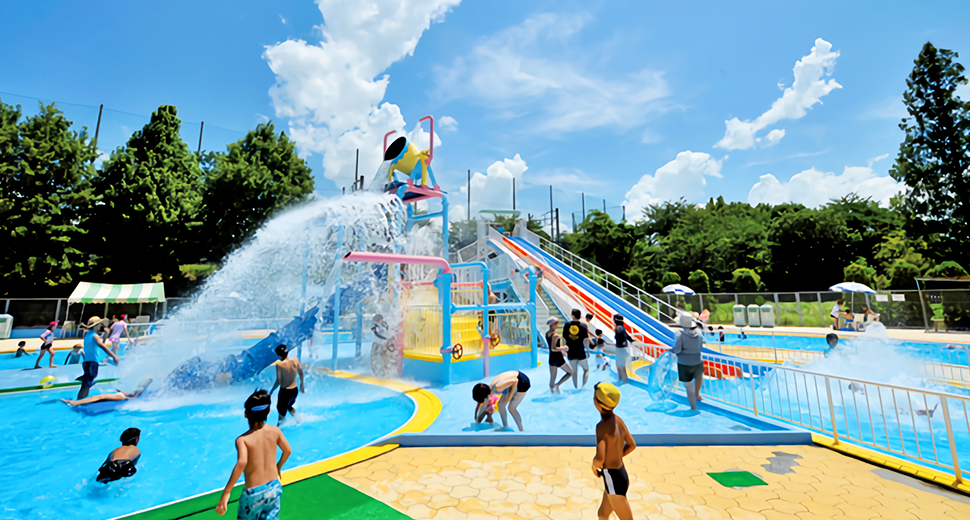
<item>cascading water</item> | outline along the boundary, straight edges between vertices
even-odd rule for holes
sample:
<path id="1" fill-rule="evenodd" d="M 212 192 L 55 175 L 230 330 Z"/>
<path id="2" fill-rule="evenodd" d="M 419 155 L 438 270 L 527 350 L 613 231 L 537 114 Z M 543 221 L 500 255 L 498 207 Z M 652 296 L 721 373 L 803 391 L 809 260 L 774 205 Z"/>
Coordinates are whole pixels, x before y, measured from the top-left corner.
<path id="1" fill-rule="evenodd" d="M 132 351 L 121 365 L 122 378 L 129 381 L 149 376 L 160 382 L 190 359 L 210 363 L 243 350 L 239 330 L 278 329 L 306 310 L 318 307 L 317 326 L 333 323 L 333 292 L 338 283 L 342 288 L 340 311 L 344 313 L 361 301 L 366 301 L 371 313 L 389 306 L 387 280 L 373 264 L 343 263 L 340 270 L 333 268 L 347 250 L 391 252 L 404 249 L 407 244 L 404 206 L 396 196 L 368 193 L 356 193 L 332 199 L 316 200 L 278 215 L 257 232 L 252 240 L 230 255 L 221 269 L 212 275 L 191 302 L 180 306 L 152 338 L 151 347 Z M 401 325 L 389 319 L 389 330 Z"/>

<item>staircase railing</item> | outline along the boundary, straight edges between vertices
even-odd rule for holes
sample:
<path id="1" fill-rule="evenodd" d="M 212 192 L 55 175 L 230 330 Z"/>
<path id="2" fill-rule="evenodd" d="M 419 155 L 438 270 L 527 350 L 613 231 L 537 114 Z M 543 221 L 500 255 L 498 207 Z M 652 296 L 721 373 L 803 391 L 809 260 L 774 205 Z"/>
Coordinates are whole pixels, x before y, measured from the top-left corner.
<path id="1" fill-rule="evenodd" d="M 618 277 L 596 265 L 574 254 L 551 241 L 535 235 L 541 249 L 602 287 L 627 302 L 635 306 L 640 310 L 658 319 L 662 322 L 670 324 L 675 323 L 678 313 L 678 309 L 666 302 Z"/>

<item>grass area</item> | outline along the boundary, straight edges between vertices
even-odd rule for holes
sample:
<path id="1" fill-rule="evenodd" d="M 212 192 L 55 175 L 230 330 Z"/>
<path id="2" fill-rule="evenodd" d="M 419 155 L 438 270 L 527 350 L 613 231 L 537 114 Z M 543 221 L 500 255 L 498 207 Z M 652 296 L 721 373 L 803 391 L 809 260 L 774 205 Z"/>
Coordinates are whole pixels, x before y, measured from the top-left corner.
<path id="1" fill-rule="evenodd" d="M 281 507 L 280 520 L 355 520 L 359 519 L 378 520 L 411 520 L 407 516 L 379 501 L 326 475 L 321 475 L 284 486 Z M 160 508 L 124 517 L 127 520 L 173 520 L 190 519 L 195 520 L 236 518 L 238 501 L 243 486 L 236 486 L 232 492 L 229 507 L 225 516 L 219 517 L 215 510 L 221 491 L 207 494 Z"/>

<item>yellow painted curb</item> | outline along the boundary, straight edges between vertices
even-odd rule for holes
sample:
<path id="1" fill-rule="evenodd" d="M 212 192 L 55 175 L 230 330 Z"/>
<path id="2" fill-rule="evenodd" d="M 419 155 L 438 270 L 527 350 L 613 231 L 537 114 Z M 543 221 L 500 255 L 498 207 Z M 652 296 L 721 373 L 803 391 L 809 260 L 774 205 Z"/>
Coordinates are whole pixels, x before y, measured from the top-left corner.
<path id="1" fill-rule="evenodd" d="M 814 443 L 873 464 L 889 468 L 923 480 L 932 482 L 942 486 L 952 488 L 964 493 L 970 493 L 970 484 L 952 475 L 918 465 L 895 457 L 858 446 L 841 443 L 836 444 L 832 438 L 812 432 L 812 439 Z"/>
<path id="2" fill-rule="evenodd" d="M 402 433 L 416 433 L 424 431 L 435 421 L 442 409 L 442 404 L 439 398 L 431 392 L 406 383 L 367 376 L 339 370 L 335 372 L 325 369 L 315 369 L 319 372 L 336 377 L 344 378 L 391 389 L 406 394 L 415 404 L 415 411 L 409 421 L 385 437 L 389 437 Z M 336 456 L 283 472 L 282 484 L 286 485 L 340 469 L 378 456 L 395 449 L 399 445 L 392 444 L 379 446 L 364 446 Z"/>

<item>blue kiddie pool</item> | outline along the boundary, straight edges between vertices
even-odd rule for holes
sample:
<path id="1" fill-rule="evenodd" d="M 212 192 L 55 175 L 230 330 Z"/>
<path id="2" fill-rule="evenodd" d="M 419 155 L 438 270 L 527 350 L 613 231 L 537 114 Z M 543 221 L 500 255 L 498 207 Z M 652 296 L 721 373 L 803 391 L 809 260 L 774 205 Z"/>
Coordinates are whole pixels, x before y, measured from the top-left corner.
<path id="1" fill-rule="evenodd" d="M 115 410 L 95 415 L 77 413 L 59 400 L 75 398 L 77 387 L 31 392 L 20 392 L 0 396 L 5 425 L 0 434 L 0 464 L 4 469 L 4 486 L 0 490 L 3 518 L 60 519 L 71 518 L 99 520 L 116 517 L 223 487 L 236 460 L 234 439 L 249 428 L 243 413 L 243 401 L 258 386 L 269 389 L 271 381 L 179 394 L 160 391 L 124 403 Z M 346 379 L 308 374 L 307 393 L 300 395 L 295 406 L 303 422 L 290 422 L 282 428 L 293 450 L 284 470 L 322 460 L 361 447 L 397 429 L 410 419 L 415 409 L 413 401 L 400 392 Z M 141 456 L 135 476 L 104 485 L 96 482 L 97 470 L 110 451 L 119 446 L 120 433 L 130 426 L 141 429 Z M 99 384 L 91 392 L 113 392 L 114 384 Z M 274 407 L 268 419 L 272 425 L 277 419 L 274 394 Z"/>

